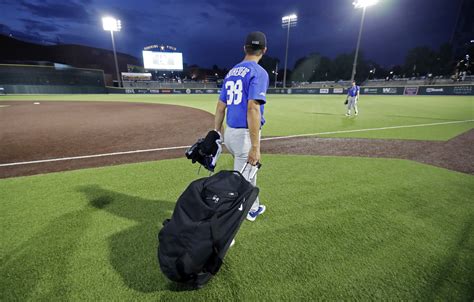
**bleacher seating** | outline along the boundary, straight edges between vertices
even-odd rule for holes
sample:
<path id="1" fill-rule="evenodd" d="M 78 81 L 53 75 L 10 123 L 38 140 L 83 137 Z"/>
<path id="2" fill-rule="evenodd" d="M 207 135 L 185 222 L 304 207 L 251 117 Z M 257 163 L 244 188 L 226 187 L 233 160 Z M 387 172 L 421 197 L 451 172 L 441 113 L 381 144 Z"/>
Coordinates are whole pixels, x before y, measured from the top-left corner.
<path id="1" fill-rule="evenodd" d="M 183 83 L 176 82 L 172 82 L 150 81 L 123 81 L 123 88 L 138 88 L 161 89 L 174 89 L 185 88 L 183 89 L 192 88 L 217 88 L 216 82 L 181 82 Z"/>

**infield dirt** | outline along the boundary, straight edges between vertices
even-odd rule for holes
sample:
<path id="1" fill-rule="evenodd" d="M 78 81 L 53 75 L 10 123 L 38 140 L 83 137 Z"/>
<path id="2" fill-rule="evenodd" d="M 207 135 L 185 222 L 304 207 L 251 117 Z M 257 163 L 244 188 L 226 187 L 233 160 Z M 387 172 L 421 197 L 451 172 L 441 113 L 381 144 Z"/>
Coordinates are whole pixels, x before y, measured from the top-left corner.
<path id="1" fill-rule="evenodd" d="M 0 165 L 3 164 L 129 151 L 182 146 L 189 146 L 213 128 L 213 114 L 193 108 L 172 105 L 118 102 L 54 102 L 42 101 L 36 105 L 29 101 L 4 101 L 0 110 Z M 408 159 L 469 174 L 474 174 L 474 129 L 446 142 L 428 141 L 304 137 L 266 141 L 262 141 L 262 153 L 297 154 L 337 156 L 355 156 Z M 20 176 L 121 164 L 184 157 L 184 147 L 179 149 L 96 157 L 84 159 L 65 160 L 0 167 L 0 178 Z"/>

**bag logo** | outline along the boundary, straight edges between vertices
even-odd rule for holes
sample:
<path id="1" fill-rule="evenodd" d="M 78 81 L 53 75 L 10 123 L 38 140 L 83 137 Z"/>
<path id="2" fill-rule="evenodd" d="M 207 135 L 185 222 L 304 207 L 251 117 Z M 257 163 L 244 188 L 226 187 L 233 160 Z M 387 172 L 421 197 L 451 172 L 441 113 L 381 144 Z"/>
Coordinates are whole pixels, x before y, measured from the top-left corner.
<path id="1" fill-rule="evenodd" d="M 241 204 L 238 210 L 241 211 L 243 211 L 243 204 Z"/>

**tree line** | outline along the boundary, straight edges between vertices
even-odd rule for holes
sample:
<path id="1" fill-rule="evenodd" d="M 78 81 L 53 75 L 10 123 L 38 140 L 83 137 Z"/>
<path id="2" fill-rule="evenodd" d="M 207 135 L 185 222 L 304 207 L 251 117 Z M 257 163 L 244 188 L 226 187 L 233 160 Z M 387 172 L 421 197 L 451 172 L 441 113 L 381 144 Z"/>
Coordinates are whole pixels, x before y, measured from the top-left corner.
<path id="1" fill-rule="evenodd" d="M 428 76 L 450 76 L 455 73 L 456 63 L 462 58 L 455 58 L 453 54 L 453 48 L 451 44 L 445 43 L 435 50 L 425 46 L 416 47 L 408 51 L 403 64 L 388 67 L 384 67 L 373 61 L 365 57 L 363 51 L 360 51 L 357 66 L 356 80 L 360 82 L 373 78 L 382 79 L 395 77 L 406 78 Z M 335 81 L 350 79 L 354 57 L 354 52 L 340 54 L 333 58 L 328 57 L 317 53 L 311 53 L 304 57 L 298 59 L 293 68 L 287 71 L 287 81 L 300 82 Z M 276 65 L 281 66 L 279 59 L 267 56 L 264 57 L 259 64 L 269 73 L 272 83 L 274 80 Z M 278 68 L 277 80 L 282 82 L 283 76 L 283 68 Z M 473 53 L 472 46 L 468 53 Z"/>

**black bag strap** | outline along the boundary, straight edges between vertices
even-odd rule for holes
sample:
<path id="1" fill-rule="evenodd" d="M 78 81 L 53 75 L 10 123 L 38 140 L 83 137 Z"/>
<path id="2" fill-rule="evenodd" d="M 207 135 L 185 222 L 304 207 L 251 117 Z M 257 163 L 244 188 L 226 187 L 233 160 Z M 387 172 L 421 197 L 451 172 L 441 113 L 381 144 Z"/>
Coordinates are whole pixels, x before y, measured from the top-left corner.
<path id="1" fill-rule="evenodd" d="M 218 213 L 217 210 L 211 218 L 210 223 L 211 229 L 211 233 L 213 244 L 213 250 L 216 255 L 220 254 L 219 253 L 218 247 L 218 240 L 220 237 L 220 232 L 219 228 L 217 224 L 217 220 L 219 212 Z"/>
<path id="2" fill-rule="evenodd" d="M 217 219 L 220 212 L 216 212 L 212 217 L 210 222 L 211 230 L 211 235 L 213 243 L 213 253 L 209 260 L 206 264 L 206 271 L 214 275 L 218 272 L 223 262 L 223 258 L 220 255 L 219 249 L 218 246 L 218 239 L 220 238 L 221 234 L 221 233 L 217 224 Z"/>

